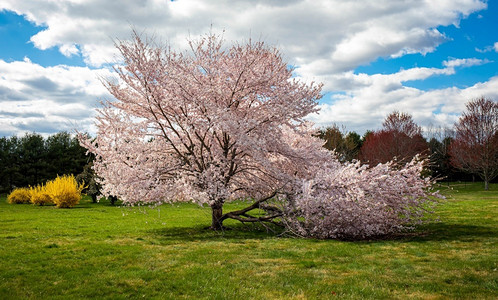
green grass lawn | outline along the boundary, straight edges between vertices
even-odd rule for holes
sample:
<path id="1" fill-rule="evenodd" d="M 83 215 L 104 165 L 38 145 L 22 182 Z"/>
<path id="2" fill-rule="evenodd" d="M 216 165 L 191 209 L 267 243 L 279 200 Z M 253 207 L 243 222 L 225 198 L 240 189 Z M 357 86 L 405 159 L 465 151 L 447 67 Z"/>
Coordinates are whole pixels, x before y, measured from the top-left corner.
<path id="1" fill-rule="evenodd" d="M 436 209 L 441 221 L 420 227 L 413 233 L 391 240 L 383 240 L 352 242 L 331 240 L 326 241 L 283 237 L 234 222 L 226 222 L 232 229 L 221 234 L 203 229 L 210 224 L 210 211 L 191 204 L 175 206 L 163 205 L 160 209 L 112 207 L 107 203 L 91 204 L 88 198 L 72 209 L 7 204 L 4 196 L 0 198 L 0 299 L 32 298 L 37 299 L 109 298 L 182 299 L 190 298 L 217 299 L 351 299 L 368 298 L 387 299 L 497 299 L 498 292 L 498 184 L 492 184 L 489 191 L 482 191 L 481 184 L 454 184 L 454 190 L 442 189 L 449 198 Z"/>

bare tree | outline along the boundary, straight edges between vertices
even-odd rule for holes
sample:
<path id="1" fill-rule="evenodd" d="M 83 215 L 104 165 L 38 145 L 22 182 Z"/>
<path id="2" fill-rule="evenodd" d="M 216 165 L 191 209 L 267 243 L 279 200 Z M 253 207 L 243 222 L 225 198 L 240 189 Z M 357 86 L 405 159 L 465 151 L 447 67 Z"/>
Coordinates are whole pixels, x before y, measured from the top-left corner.
<path id="1" fill-rule="evenodd" d="M 393 111 L 393 112 L 389 114 L 386 118 L 383 123 L 383 129 L 386 131 L 390 131 L 399 133 L 403 133 L 412 138 L 417 135 L 421 135 L 422 133 L 421 127 L 415 123 L 411 115 L 406 113 L 397 111 Z"/>
<path id="2" fill-rule="evenodd" d="M 498 103 L 490 99 L 484 97 L 480 97 L 471 101 L 466 104 L 466 110 L 455 125 L 455 138 L 450 147 L 451 162 L 456 167 L 460 169 L 479 176 L 485 181 L 485 190 L 489 190 L 489 182 L 498 175 Z"/>

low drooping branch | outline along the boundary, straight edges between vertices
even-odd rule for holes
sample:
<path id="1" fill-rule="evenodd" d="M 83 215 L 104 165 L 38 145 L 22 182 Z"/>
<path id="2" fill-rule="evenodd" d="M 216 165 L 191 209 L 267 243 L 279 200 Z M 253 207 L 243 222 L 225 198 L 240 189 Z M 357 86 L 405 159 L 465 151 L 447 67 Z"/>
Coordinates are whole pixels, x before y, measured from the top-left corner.
<path id="1" fill-rule="evenodd" d="M 276 196 L 277 192 L 273 192 L 272 194 L 264 198 L 260 199 L 256 201 L 251 205 L 243 209 L 226 213 L 220 218 L 220 223 L 226 219 L 232 219 L 237 220 L 243 223 L 250 222 L 248 223 L 263 222 L 269 222 L 275 224 L 274 219 L 283 216 L 283 211 L 275 206 L 268 205 L 266 202 Z M 251 211 L 255 209 L 261 209 L 270 213 L 263 216 L 254 216 L 249 214 L 250 210 Z"/>

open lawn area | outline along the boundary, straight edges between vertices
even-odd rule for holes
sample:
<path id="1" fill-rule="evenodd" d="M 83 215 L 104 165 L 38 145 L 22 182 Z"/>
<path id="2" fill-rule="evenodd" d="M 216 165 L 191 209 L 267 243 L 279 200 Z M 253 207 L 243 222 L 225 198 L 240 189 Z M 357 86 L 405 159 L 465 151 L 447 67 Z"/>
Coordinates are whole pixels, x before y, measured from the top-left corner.
<path id="1" fill-rule="evenodd" d="M 212 299 L 355 299 L 363 298 L 396 299 L 498 299 L 498 184 L 491 184 L 489 192 L 482 190 L 483 184 L 453 184 L 454 190 L 443 189 L 448 198 L 436 209 L 440 221 L 419 227 L 416 231 L 394 239 L 356 242 L 331 240 L 316 240 L 281 237 L 263 230 L 229 221 L 225 224 L 233 229 L 222 233 L 205 230 L 210 224 L 210 210 L 193 204 L 163 205 L 159 209 L 114 207 L 105 202 L 92 204 L 87 197 L 73 209 L 58 209 L 53 206 L 42 207 L 25 204 L 9 205 L 4 194 L 0 199 L 0 299 L 17 299 L 21 298 L 44 299 L 107 298 L 184 299 L 189 298 Z M 238 204 L 226 205 L 226 210 L 236 208 Z"/>

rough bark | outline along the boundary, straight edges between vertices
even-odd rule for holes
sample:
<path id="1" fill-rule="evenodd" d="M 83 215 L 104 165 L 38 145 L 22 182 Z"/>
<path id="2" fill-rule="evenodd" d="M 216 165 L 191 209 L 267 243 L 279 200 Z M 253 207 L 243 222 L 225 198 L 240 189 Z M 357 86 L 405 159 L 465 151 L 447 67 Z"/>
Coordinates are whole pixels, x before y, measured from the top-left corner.
<path id="1" fill-rule="evenodd" d="M 265 203 L 276 196 L 276 191 L 270 195 L 264 198 L 258 200 L 253 203 L 249 206 L 241 210 L 233 211 L 223 214 L 223 204 L 217 204 L 211 205 L 212 213 L 212 223 L 209 228 L 213 230 L 221 230 L 226 229 L 223 225 L 223 221 L 227 219 L 232 219 L 237 220 L 243 223 L 261 223 L 266 222 L 275 224 L 274 219 L 282 216 L 283 214 L 282 210 L 277 207 Z M 267 215 L 259 216 L 254 216 L 249 214 L 250 210 L 251 211 L 255 209 L 261 209 L 265 211 Z"/>
<path id="2" fill-rule="evenodd" d="M 212 223 L 210 229 L 215 230 L 222 230 L 223 228 L 223 224 L 222 226 L 223 220 L 223 210 L 222 205 L 216 204 L 211 206 L 212 212 Z"/>

